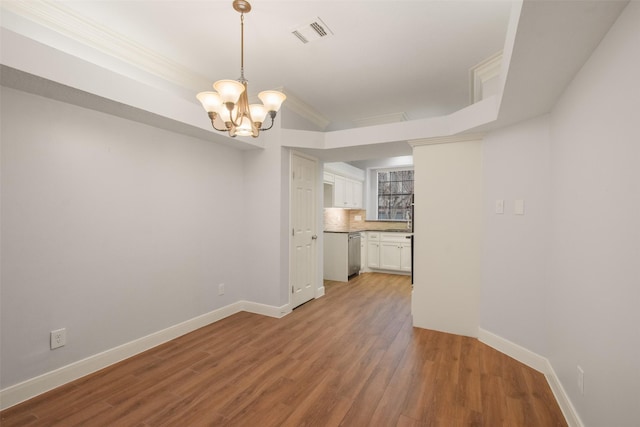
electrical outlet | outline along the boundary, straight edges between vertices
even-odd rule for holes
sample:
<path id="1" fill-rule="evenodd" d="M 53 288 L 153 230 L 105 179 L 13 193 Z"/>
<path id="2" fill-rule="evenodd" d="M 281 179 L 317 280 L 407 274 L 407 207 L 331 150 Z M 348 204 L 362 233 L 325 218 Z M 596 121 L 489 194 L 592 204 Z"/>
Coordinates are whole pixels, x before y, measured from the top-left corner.
<path id="1" fill-rule="evenodd" d="M 224 283 L 220 283 L 219 286 L 219 292 L 218 292 L 220 296 L 223 295 L 224 295 L 225 291 L 225 287 Z"/>
<path id="2" fill-rule="evenodd" d="M 578 389 L 581 395 L 584 395 L 584 371 L 578 364 L 577 369 L 577 381 Z"/>
<path id="3" fill-rule="evenodd" d="M 51 349 L 55 349 L 64 346 L 66 343 L 66 328 L 55 330 L 50 332 L 50 347 Z"/>

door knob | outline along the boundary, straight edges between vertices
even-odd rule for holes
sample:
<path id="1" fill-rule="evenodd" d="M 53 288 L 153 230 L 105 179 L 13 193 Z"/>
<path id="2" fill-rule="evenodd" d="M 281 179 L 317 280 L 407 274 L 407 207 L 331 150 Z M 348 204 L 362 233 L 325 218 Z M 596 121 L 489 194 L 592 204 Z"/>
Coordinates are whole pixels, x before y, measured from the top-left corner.
<path id="1" fill-rule="evenodd" d="M 314 240 L 316 240 L 318 236 L 314 234 L 311 238 Z"/>

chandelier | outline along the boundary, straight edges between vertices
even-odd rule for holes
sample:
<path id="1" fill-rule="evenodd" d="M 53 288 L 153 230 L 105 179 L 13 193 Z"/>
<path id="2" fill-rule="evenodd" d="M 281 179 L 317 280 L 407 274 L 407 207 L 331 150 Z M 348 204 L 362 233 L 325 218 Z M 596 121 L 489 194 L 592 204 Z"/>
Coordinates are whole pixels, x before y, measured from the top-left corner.
<path id="1" fill-rule="evenodd" d="M 247 136 L 258 137 L 260 131 L 265 131 L 272 128 L 278 110 L 286 97 L 283 93 L 271 90 L 261 92 L 257 95 L 263 104 L 249 104 L 247 92 L 247 81 L 244 76 L 244 14 L 250 12 L 251 6 L 247 0 L 233 0 L 233 8 L 240 13 L 241 39 L 241 57 L 240 78 L 236 80 L 220 80 L 213 83 L 214 92 L 200 92 L 196 96 L 208 114 L 214 129 L 219 131 L 228 132 L 231 137 L 240 136 Z M 269 127 L 262 128 L 263 122 L 268 114 L 271 121 Z M 216 127 L 216 118 L 223 122 L 225 127 L 221 128 Z"/>

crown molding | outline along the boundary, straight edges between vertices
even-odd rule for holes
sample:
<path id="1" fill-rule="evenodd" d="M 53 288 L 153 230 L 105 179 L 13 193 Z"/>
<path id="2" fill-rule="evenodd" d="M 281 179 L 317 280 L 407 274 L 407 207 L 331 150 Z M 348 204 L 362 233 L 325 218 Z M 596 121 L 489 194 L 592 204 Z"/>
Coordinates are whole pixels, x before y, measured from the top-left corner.
<path id="1" fill-rule="evenodd" d="M 207 78 L 176 62 L 98 23 L 80 15 L 69 8 L 58 2 L 32 1 L 3 1 L 1 8 L 45 28 L 53 31 L 102 53 L 115 58 L 143 71 L 161 78 L 169 82 L 185 88 L 196 88 L 208 86 L 210 82 Z"/>
<path id="2" fill-rule="evenodd" d="M 324 130 L 330 124 L 330 120 L 325 117 L 311 106 L 289 91 L 285 88 L 280 88 L 280 90 L 285 93 L 287 97 L 284 106 L 289 110 L 308 120 L 319 127 L 320 130 Z"/>
<path id="3" fill-rule="evenodd" d="M 482 98 L 482 88 L 484 83 L 489 80 L 500 75 L 501 68 L 502 64 L 503 54 L 502 50 L 487 58 L 476 65 L 469 70 L 469 85 L 470 103 L 472 104 L 481 100 Z"/>
<path id="4" fill-rule="evenodd" d="M 464 134 L 448 136 L 440 137 L 427 138 L 423 139 L 412 140 L 408 141 L 409 145 L 412 147 L 440 144 L 461 142 L 476 141 L 481 141 L 487 133 L 471 133 L 469 134 Z"/>
<path id="5" fill-rule="evenodd" d="M 211 83 L 209 79 L 174 61 L 96 22 L 82 16 L 59 2 L 33 1 L 2 1 L 1 8 L 33 23 L 39 26 L 50 30 L 90 48 L 123 62 L 151 75 L 155 76 L 179 87 L 199 91 L 204 87 L 209 87 Z M 286 89 L 282 88 L 287 96 L 285 107 L 289 110 L 308 120 L 322 130 L 326 129 L 330 121 L 311 106 Z"/>

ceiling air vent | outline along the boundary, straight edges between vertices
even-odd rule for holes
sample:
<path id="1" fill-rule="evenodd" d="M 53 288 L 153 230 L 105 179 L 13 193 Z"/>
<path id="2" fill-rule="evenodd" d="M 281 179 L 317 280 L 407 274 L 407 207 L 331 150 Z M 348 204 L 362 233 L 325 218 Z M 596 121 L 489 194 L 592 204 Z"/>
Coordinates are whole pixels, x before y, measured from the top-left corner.
<path id="1" fill-rule="evenodd" d="M 292 34 L 298 38 L 304 44 L 329 37 L 333 35 L 332 31 L 328 27 L 318 16 L 308 22 L 298 26 L 292 30 Z"/>
<path id="2" fill-rule="evenodd" d="M 297 30 L 292 31 L 292 35 L 293 34 L 304 43 L 308 43 L 308 40 Z"/>

